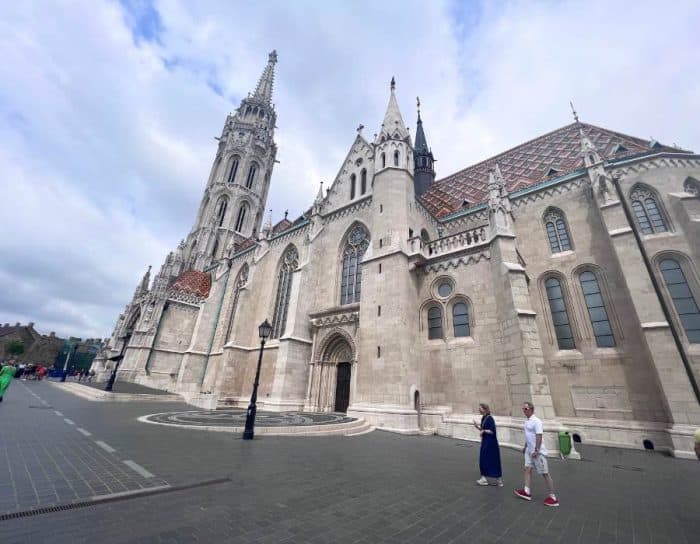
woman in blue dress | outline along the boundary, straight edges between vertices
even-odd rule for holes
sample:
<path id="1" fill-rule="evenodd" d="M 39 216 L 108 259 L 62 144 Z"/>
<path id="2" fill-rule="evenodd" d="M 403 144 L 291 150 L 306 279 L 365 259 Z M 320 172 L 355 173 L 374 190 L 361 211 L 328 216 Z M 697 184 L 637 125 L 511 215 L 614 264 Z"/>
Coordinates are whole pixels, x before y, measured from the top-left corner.
<path id="1" fill-rule="evenodd" d="M 503 486 L 502 477 L 502 472 L 499 447 L 496 432 L 495 419 L 491 416 L 488 404 L 481 403 L 479 406 L 479 411 L 482 416 L 480 425 L 474 420 L 474 425 L 480 432 L 481 437 L 480 460 L 480 466 L 481 478 L 475 482 L 481 486 L 492 485 Z"/>

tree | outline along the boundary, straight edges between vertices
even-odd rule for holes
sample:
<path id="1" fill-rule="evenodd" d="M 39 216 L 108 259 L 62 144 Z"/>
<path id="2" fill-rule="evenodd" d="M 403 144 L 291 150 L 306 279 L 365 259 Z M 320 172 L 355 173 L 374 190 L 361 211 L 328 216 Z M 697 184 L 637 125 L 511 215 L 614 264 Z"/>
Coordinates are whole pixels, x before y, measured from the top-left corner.
<path id="1" fill-rule="evenodd" d="M 12 340 L 7 343 L 6 348 L 6 352 L 8 355 L 15 356 L 21 355 L 25 351 L 25 347 L 22 341 L 18 340 Z"/>

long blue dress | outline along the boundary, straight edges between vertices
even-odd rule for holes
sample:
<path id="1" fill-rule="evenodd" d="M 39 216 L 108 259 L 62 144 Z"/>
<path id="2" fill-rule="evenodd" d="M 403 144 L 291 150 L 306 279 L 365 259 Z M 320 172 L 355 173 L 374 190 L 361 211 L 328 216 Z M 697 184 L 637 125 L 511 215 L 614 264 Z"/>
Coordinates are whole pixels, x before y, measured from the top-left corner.
<path id="1" fill-rule="evenodd" d="M 493 434 L 483 432 L 480 450 L 480 467 L 481 475 L 490 478 L 502 478 L 502 472 L 499 447 L 496 432 L 496 427 L 494 418 L 489 414 L 482 416 L 481 425 L 482 430 L 488 430 L 493 432 Z"/>

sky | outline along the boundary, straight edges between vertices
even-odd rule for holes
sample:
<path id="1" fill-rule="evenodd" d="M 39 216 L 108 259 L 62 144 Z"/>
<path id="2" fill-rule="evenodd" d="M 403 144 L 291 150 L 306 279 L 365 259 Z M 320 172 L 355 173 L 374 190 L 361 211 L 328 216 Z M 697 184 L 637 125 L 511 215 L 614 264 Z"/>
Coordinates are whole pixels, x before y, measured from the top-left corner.
<path id="1" fill-rule="evenodd" d="M 361 123 L 368 138 L 379 129 L 389 96 L 389 81 L 394 75 L 398 100 L 406 123 L 415 134 L 415 100 L 419 95 L 425 130 L 440 178 L 571 122 L 570 99 L 584 122 L 700 152 L 700 50 L 696 36 L 700 21 L 700 2 L 678 0 L 661 9 L 656 1 L 422 1 L 398 0 L 306 1 L 69 0 L 26 1 L 0 4 L 0 230 L 0 323 L 33 322 L 40 333 L 106 338 L 149 264 L 157 271 L 166 256 L 191 229 L 209 173 L 225 118 L 255 86 L 273 48 L 278 54 L 273 102 L 276 106 L 278 155 L 267 205 L 277 222 L 287 209 L 294 218 L 310 206 L 321 182 L 332 183 Z"/>

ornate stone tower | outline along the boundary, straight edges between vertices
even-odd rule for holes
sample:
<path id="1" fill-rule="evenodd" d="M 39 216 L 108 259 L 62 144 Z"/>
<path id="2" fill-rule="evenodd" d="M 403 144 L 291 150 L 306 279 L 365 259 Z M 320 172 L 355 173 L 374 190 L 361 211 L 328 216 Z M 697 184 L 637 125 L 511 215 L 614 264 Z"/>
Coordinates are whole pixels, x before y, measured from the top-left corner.
<path id="1" fill-rule="evenodd" d="M 195 223 L 185 242 L 185 268 L 203 269 L 228 254 L 234 245 L 247 238 L 256 237 L 260 230 L 277 149 L 274 139 L 276 114 L 271 101 L 274 81 L 274 70 L 277 59 L 276 51 L 272 51 L 254 93 L 244 98 L 235 113 L 228 115 L 220 138 L 216 155 Z"/>

